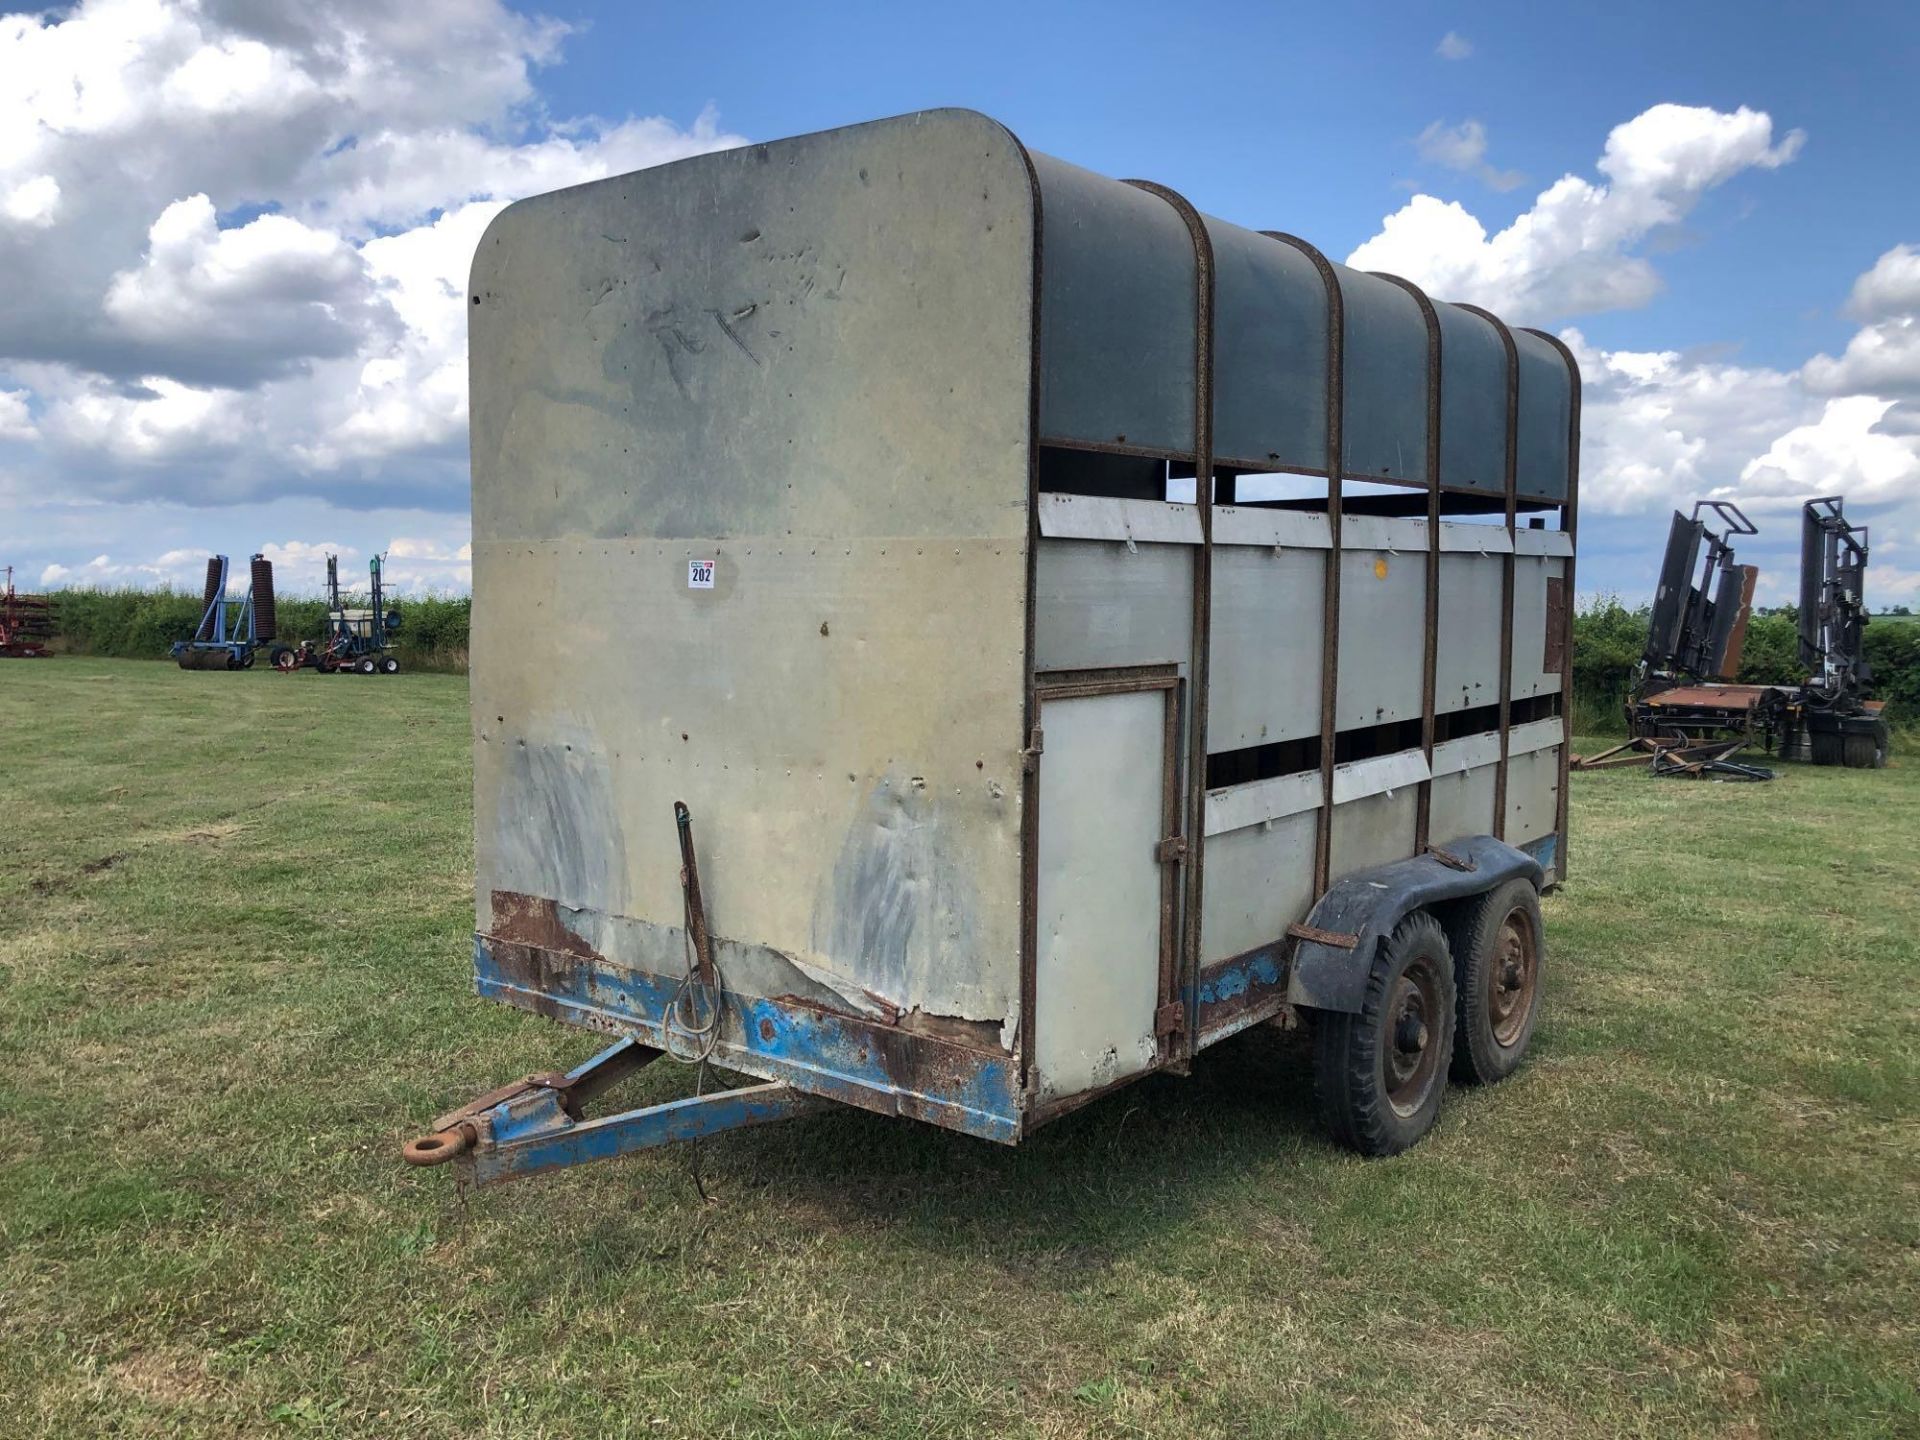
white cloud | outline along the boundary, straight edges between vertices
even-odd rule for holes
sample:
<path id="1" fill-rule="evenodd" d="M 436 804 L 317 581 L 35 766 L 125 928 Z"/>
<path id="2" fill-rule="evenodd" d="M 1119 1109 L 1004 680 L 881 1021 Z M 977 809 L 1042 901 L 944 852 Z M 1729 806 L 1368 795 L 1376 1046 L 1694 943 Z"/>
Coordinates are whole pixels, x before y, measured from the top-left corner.
<path id="1" fill-rule="evenodd" d="M 343 383 L 317 415 L 318 427 L 296 445 L 296 455 L 309 469 L 326 472 L 350 461 L 374 461 L 384 455 L 455 445 L 464 440 L 467 411 L 465 284 L 472 255 L 484 230 L 506 202 L 480 200 L 446 213 L 430 224 L 366 242 L 360 252 L 384 301 L 401 320 L 401 333 L 380 351 L 365 353 L 350 388 Z"/>
<path id="2" fill-rule="evenodd" d="M 169 205 L 152 224 L 142 264 L 113 276 L 102 307 L 127 340 L 146 347 L 148 364 L 164 366 L 172 377 L 240 389 L 318 358 L 350 355 L 398 326 L 392 311 L 378 295 L 363 255 L 338 234 L 313 228 L 284 215 L 265 214 L 241 226 L 221 229 L 209 197 L 199 193 Z"/>
<path id="3" fill-rule="evenodd" d="M 343 545 L 336 541 L 309 542 L 297 540 L 281 542 L 268 542 L 262 545 L 259 552 L 276 566 L 276 570 L 311 567 L 323 576 L 326 557 L 331 555 L 346 563 L 358 558 L 359 552 L 355 547 Z"/>
<path id="4" fill-rule="evenodd" d="M 471 588 L 472 549 L 470 541 L 454 542 L 451 538 L 411 537 L 395 536 L 386 548 L 385 582 L 399 592 L 426 593 L 449 590 L 464 591 Z"/>
<path id="5" fill-rule="evenodd" d="M 1580 362 L 1584 379 L 1582 506 L 1598 513 L 1635 513 L 1707 498 L 1731 499 L 1757 510 L 1791 507 L 1814 495 L 1845 494 L 1853 504 L 1911 506 L 1911 522 L 1920 526 L 1920 418 L 1889 389 L 1847 389 L 1847 383 L 1875 378 L 1865 365 L 1849 373 L 1844 362 L 1817 355 L 1793 372 L 1671 352 L 1603 352 L 1588 345 L 1578 329 L 1561 332 Z M 1917 323 L 1912 316 L 1893 316 L 1857 333 L 1845 354 L 1852 358 L 1887 325 Z"/>
<path id="6" fill-rule="evenodd" d="M 86 562 L 71 566 L 55 562 L 42 567 L 39 584 L 46 589 L 94 589 L 141 588 L 162 585 L 198 590 L 204 578 L 207 554 L 203 552 L 171 551 L 150 562 L 121 562 L 104 553 L 96 555 Z"/>
<path id="7" fill-rule="evenodd" d="M 173 461 L 199 463 L 235 452 L 251 439 L 259 439 L 259 425 L 239 392 L 190 386 L 162 375 L 151 375 L 130 386 L 115 386 L 84 375 L 58 387 L 43 386 L 43 396 L 51 391 L 51 402 L 42 416 L 42 431 L 57 445 L 94 454 L 121 466 L 140 466 Z M 130 495 L 145 488 L 143 472 L 122 470 L 95 486 L 105 494 Z"/>
<path id="8" fill-rule="evenodd" d="M 1579 361 L 1583 378 L 1581 496 L 1583 511 L 1630 513 L 1682 505 L 1701 497 L 1807 412 L 1789 374 L 1706 359 L 1689 359 L 1676 352 L 1605 352 L 1589 346 L 1578 329 L 1561 332 Z"/>
<path id="9" fill-rule="evenodd" d="M 18 225 L 44 228 L 55 221 L 61 193 L 59 183 L 52 175 L 40 174 L 21 180 L 7 191 L 0 209 L 8 220 Z"/>
<path id="10" fill-rule="evenodd" d="M 1844 395 L 1861 392 L 1902 397 L 1920 397 L 1920 318 L 1912 314 L 1888 317 L 1855 333 L 1838 359 L 1822 354 L 1815 357 L 1804 367 L 1809 387 L 1826 394 Z"/>
<path id="11" fill-rule="evenodd" d="M 1849 311 L 1858 318 L 1868 321 L 1920 313 L 1920 248 L 1902 243 L 1883 253 L 1869 270 L 1856 280 L 1849 297 Z"/>
<path id="12" fill-rule="evenodd" d="M 439 210 L 486 198 L 540 193 L 741 143 L 741 138 L 722 131 L 711 108 L 684 130 L 659 117 L 631 119 L 616 125 L 584 121 L 537 140 L 503 144 L 466 128 L 448 127 L 410 132 L 387 130 L 364 136 L 315 159 L 304 175 L 302 187 L 313 197 L 295 203 L 297 212 L 358 234 L 379 223 L 416 222 Z"/>
<path id="13" fill-rule="evenodd" d="M 1580 313 L 1644 305 L 1659 290 L 1659 279 L 1649 261 L 1631 251 L 1656 229 L 1682 220 L 1706 191 L 1749 169 L 1773 169 L 1792 160 L 1804 142 L 1803 132 L 1793 131 L 1775 144 L 1770 116 L 1744 107 L 1731 112 L 1661 103 L 1613 129 L 1596 166 L 1608 181 L 1600 184 L 1569 174 L 1552 184 L 1510 226 L 1492 235 L 1461 205 L 1421 193 L 1383 221 L 1380 233 L 1357 248 L 1347 262 L 1357 268 L 1386 270 L 1413 280 L 1440 298 L 1484 304 L 1513 321 L 1536 324 Z"/>
<path id="14" fill-rule="evenodd" d="M 31 441 L 40 437 L 28 404 L 28 393 L 24 390 L 0 390 L 0 441 Z"/>
<path id="15" fill-rule="evenodd" d="M 566 26 L 519 15 L 497 0 L 339 0 L 314 8 L 236 0 L 85 0 L 56 12 L 0 16 L 0 275 L 0 365 L 31 392 L 42 466 L 75 494 L 217 503 L 303 491 L 348 504 L 464 503 L 464 272 L 483 224 L 509 199 L 740 142 L 707 113 L 684 128 L 660 117 L 554 120 L 540 104 L 531 76 L 557 57 Z"/>
<path id="16" fill-rule="evenodd" d="M 1414 141 L 1422 158 L 1445 167 L 1475 175 L 1491 188 L 1503 192 L 1517 187 L 1526 178 L 1518 172 L 1498 170 L 1486 162 L 1487 138 L 1484 123 L 1474 119 L 1469 119 L 1456 126 L 1447 126 L 1439 120 L 1430 123 Z"/>
<path id="17" fill-rule="evenodd" d="M 1474 47 L 1471 42 L 1457 33 L 1450 30 L 1442 38 L 1436 47 L 1436 52 L 1441 58 L 1452 61 L 1464 60 L 1474 54 Z"/>
<path id="18" fill-rule="evenodd" d="M 1887 433 L 1879 427 L 1894 402 L 1857 394 L 1826 401 L 1818 419 L 1790 429 L 1741 469 L 1739 487 L 1723 487 L 1749 503 L 1777 502 L 1797 503 L 1814 494 L 1842 494 L 1858 505 L 1915 499 L 1920 492 L 1920 444 L 1912 438 Z"/>

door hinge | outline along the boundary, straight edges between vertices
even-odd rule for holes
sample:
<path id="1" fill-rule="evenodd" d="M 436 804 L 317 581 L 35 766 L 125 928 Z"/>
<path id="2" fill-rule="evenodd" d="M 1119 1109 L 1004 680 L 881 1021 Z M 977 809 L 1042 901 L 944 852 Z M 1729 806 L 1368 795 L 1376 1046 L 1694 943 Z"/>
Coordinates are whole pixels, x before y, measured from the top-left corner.
<path id="1" fill-rule="evenodd" d="M 1023 772 L 1032 773 L 1037 769 L 1037 761 L 1044 749 L 1044 733 L 1042 727 L 1036 726 L 1030 730 L 1029 744 L 1021 753 Z"/>
<path id="2" fill-rule="evenodd" d="M 1187 853 L 1187 842 L 1184 836 L 1172 836 L 1158 842 L 1155 848 L 1155 856 L 1158 863 L 1165 864 L 1177 863 L 1185 858 Z"/>
<path id="3" fill-rule="evenodd" d="M 1183 1002 L 1177 1000 L 1168 1002 L 1157 1009 L 1155 1016 L 1155 1036 L 1177 1033 L 1185 1028 L 1185 1011 Z"/>

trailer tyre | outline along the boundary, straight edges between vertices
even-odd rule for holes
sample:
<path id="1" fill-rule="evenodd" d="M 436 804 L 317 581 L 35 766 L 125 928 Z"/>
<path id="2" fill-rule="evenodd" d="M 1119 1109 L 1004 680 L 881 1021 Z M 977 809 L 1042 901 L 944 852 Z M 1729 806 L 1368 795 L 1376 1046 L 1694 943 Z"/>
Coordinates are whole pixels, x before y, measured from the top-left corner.
<path id="1" fill-rule="evenodd" d="M 376 661 L 371 657 L 366 657 L 358 661 L 355 668 L 363 675 L 374 675 L 377 671 Z"/>
<path id="2" fill-rule="evenodd" d="M 397 673 L 400 668 L 398 660 L 391 656 L 381 658 L 380 665 L 381 672 L 389 675 Z"/>
<path id="3" fill-rule="evenodd" d="M 1847 733 L 1842 738 L 1843 763 L 1850 768 L 1884 768 L 1887 757 L 1885 744 L 1878 733 Z"/>
<path id="4" fill-rule="evenodd" d="M 1417 910 L 1406 917 L 1380 946 L 1371 968 L 1361 1009 L 1356 1013 L 1321 1012 L 1316 1023 L 1316 1091 L 1324 1120 L 1336 1140 L 1368 1156 L 1386 1156 L 1408 1149 L 1432 1129 L 1443 1098 L 1455 1023 L 1454 965 L 1445 930 L 1431 914 Z"/>
<path id="5" fill-rule="evenodd" d="M 1457 1003 L 1451 1074 L 1456 1081 L 1473 1084 L 1492 1084 L 1512 1073 L 1524 1059 L 1538 1015 L 1544 955 L 1544 935 L 1537 892 L 1530 881 L 1519 877 L 1458 905 L 1447 926 L 1454 959 Z"/>

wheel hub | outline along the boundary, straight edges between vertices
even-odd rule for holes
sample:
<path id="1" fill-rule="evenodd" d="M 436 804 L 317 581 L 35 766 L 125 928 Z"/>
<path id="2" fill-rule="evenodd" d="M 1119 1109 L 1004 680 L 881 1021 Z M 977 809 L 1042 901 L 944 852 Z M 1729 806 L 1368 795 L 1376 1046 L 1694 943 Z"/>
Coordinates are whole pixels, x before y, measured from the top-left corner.
<path id="1" fill-rule="evenodd" d="M 1516 908 L 1503 919 L 1498 935 L 1494 959 L 1487 972 L 1487 1013 L 1495 1042 L 1508 1049 L 1519 1042 L 1532 1008 L 1538 970 L 1536 941 L 1530 918 L 1524 910 Z"/>
<path id="2" fill-rule="evenodd" d="M 1434 1025 L 1441 1013 L 1439 984 L 1429 961 L 1424 957 L 1409 965 L 1395 982 L 1381 1035 L 1388 1041 L 1383 1058 L 1387 1097 L 1396 1112 L 1407 1116 L 1424 1105 L 1439 1070 L 1438 1048 L 1433 1043 Z"/>

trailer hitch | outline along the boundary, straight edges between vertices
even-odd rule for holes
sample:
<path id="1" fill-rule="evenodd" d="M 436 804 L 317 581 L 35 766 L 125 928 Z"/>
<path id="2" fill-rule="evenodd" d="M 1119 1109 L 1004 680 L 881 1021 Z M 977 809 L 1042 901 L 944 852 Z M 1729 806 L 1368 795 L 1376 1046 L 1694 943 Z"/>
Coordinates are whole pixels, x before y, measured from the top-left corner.
<path id="1" fill-rule="evenodd" d="M 401 1153 L 408 1164 L 427 1167 L 459 1160 L 464 1178 L 480 1186 L 730 1130 L 782 1120 L 819 1107 L 823 1102 L 781 1083 L 765 1083 L 707 1093 L 592 1119 L 585 1118 L 585 1106 L 594 1098 L 664 1053 L 630 1038 L 622 1040 L 570 1071 L 532 1075 L 484 1094 L 437 1119 L 431 1132 L 407 1142 Z"/>

